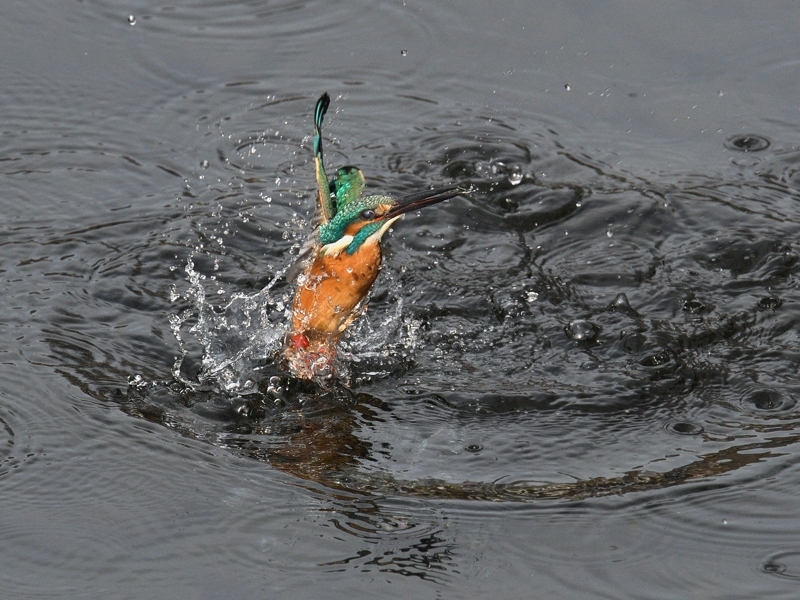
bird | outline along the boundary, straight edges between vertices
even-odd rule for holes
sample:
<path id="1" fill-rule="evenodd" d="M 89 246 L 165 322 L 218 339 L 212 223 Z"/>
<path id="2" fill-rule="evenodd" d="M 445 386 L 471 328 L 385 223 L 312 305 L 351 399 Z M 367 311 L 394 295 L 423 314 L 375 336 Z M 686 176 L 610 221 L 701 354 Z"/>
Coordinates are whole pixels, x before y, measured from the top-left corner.
<path id="1" fill-rule="evenodd" d="M 426 190 L 399 197 L 384 195 L 365 195 L 365 178 L 360 168 L 350 165 L 339 167 L 330 181 L 324 167 L 322 129 L 323 119 L 330 105 L 330 97 L 326 91 L 317 101 L 314 113 L 313 153 L 317 191 L 315 225 L 300 261 L 301 272 L 296 281 L 291 311 L 290 329 L 284 345 L 284 354 L 290 373 L 296 378 L 322 381 L 335 377 L 337 346 L 340 336 L 366 310 L 366 298 L 380 271 L 382 259 L 381 240 L 388 229 L 406 213 L 450 199 L 465 192 L 459 185 Z"/>

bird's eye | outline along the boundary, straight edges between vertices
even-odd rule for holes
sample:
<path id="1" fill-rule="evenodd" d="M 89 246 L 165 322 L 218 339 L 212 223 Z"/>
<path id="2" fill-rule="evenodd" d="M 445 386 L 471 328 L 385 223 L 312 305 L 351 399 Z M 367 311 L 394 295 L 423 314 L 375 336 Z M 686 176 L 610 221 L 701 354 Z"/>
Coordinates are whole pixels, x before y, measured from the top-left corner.
<path id="1" fill-rule="evenodd" d="M 367 220 L 373 220 L 375 217 L 375 211 L 371 209 L 367 209 L 363 211 L 362 210 L 361 215 L 360 215 L 362 219 Z"/>

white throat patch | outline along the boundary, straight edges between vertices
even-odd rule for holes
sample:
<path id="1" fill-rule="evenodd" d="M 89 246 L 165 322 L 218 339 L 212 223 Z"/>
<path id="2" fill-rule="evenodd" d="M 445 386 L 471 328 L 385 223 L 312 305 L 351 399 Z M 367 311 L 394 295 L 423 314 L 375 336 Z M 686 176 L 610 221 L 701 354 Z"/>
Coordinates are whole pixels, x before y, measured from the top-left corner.
<path id="1" fill-rule="evenodd" d="M 334 242 L 323 246 L 320 250 L 320 254 L 324 256 L 330 256 L 334 257 L 337 256 L 348 247 L 353 240 L 353 236 L 346 235 Z"/>
<path id="2" fill-rule="evenodd" d="M 378 243 L 387 230 L 391 227 L 394 222 L 404 215 L 399 215 L 395 217 L 390 219 L 382 225 L 380 229 L 367 238 L 366 243 Z"/>
<path id="3" fill-rule="evenodd" d="M 342 253 L 352 242 L 355 236 L 346 235 L 336 241 L 323 246 L 320 250 L 320 255 L 335 257 Z M 373 244 L 378 243 L 387 230 L 392 226 L 394 222 L 404 215 L 400 215 L 390 219 L 380 227 L 381 228 L 367 238 L 364 243 L 367 244 Z"/>

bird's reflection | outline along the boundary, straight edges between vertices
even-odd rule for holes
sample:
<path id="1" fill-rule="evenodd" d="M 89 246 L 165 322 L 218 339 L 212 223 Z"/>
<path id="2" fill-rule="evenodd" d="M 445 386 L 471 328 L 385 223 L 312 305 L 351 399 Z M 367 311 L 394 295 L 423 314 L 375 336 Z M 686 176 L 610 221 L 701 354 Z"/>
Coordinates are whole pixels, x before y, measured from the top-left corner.
<path id="1" fill-rule="evenodd" d="M 779 455 L 778 449 L 800 442 L 794 418 L 783 429 L 773 426 L 768 439 L 742 441 L 710 453 L 699 455 L 694 461 L 663 472 L 632 470 L 615 477 L 601 477 L 551 484 L 521 480 L 501 482 L 465 481 L 454 483 L 433 478 L 421 480 L 401 480 L 378 468 L 370 468 L 387 449 L 373 447 L 363 434 L 364 428 L 394 418 L 392 406 L 380 398 L 339 385 L 325 389 L 312 382 L 284 378 L 278 392 L 258 394 L 239 401 L 189 390 L 178 392 L 168 385 L 129 390 L 127 410 L 135 416 L 161 423 L 186 435 L 222 446 L 238 454 L 267 462 L 274 468 L 310 484 L 318 491 L 321 485 L 335 497 L 341 492 L 343 498 L 397 495 L 404 497 L 521 502 L 550 499 L 581 499 L 667 488 L 731 472 Z M 215 435 L 199 430 L 202 426 L 197 416 L 203 416 L 209 430 L 217 430 Z"/>
<path id="2" fill-rule="evenodd" d="M 202 393 L 195 390 L 178 390 L 169 384 L 129 389 L 126 409 L 135 416 L 158 422 L 191 437 L 211 442 L 238 454 L 259 460 L 288 475 L 322 501 L 320 511 L 328 516 L 323 525 L 361 541 L 347 546 L 346 555 L 320 565 L 325 570 L 370 569 L 444 583 L 459 570 L 458 548 L 441 513 L 439 501 L 530 502 L 577 500 L 660 490 L 716 477 L 780 455 L 780 449 L 800 442 L 795 420 L 789 418 L 783 427 L 772 424 L 766 439 L 746 439 L 722 449 L 699 456 L 693 461 L 665 472 L 630 471 L 616 477 L 597 477 L 563 483 L 467 481 L 454 483 L 432 478 L 421 480 L 401 480 L 377 466 L 392 451 L 371 442 L 369 428 L 395 418 L 392 405 L 378 397 L 335 384 L 323 389 L 313 382 L 273 375 L 257 395 L 233 400 L 214 393 Z"/>

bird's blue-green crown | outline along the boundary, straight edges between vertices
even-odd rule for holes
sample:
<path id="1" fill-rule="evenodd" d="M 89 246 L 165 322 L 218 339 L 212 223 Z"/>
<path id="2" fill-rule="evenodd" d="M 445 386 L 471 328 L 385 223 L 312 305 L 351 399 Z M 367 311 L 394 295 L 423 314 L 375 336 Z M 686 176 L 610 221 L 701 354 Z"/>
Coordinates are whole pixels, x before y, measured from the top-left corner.
<path id="1" fill-rule="evenodd" d="M 387 219 L 375 216 L 375 210 L 382 205 L 391 205 L 397 201 L 387 196 L 373 195 L 350 200 L 345 203 L 337 202 L 338 210 L 335 216 L 329 223 L 321 225 L 319 231 L 319 240 L 322 245 L 331 244 L 341 239 L 350 225 L 360 222 L 366 223 L 357 233 L 346 250 L 348 254 L 353 254 L 369 237 L 380 229 Z"/>

